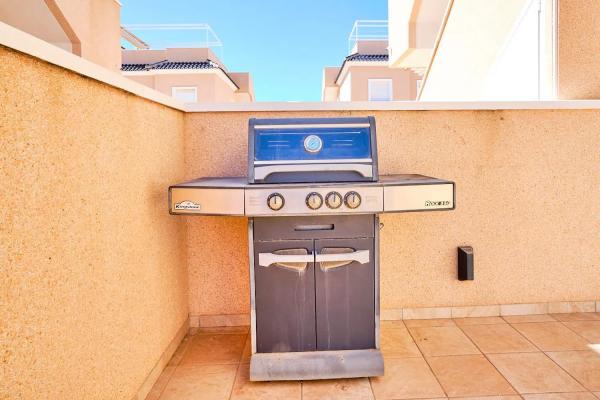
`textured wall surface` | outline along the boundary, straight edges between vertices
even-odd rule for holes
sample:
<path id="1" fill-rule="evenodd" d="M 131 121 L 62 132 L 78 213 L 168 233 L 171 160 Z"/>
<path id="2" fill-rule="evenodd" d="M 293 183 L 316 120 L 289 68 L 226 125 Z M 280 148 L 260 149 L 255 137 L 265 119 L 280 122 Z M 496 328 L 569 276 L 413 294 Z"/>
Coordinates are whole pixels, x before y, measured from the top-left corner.
<path id="1" fill-rule="evenodd" d="M 558 94 L 560 99 L 600 99 L 600 73 L 598 69 L 600 62 L 600 43 L 597 39 L 600 35 L 600 1 L 594 0 L 559 0 L 558 29 Z"/>
<path id="2" fill-rule="evenodd" d="M 0 46 L 0 398 L 75 399 L 132 399 L 187 317 L 187 276 L 185 268 L 185 224 L 167 213 L 167 185 L 183 178 L 183 113 L 149 101 Z"/>
<path id="3" fill-rule="evenodd" d="M 380 173 L 418 173 L 453 180 L 457 183 L 457 209 L 449 212 L 387 214 L 382 217 L 381 250 L 382 308 L 477 305 L 598 299 L 600 292 L 600 247 L 597 239 L 600 228 L 600 154 L 597 150 L 600 137 L 600 112 L 596 110 L 507 110 L 503 111 L 402 111 L 315 113 L 235 112 L 186 114 L 186 177 L 242 175 L 246 173 L 247 122 L 250 117 L 323 116 L 375 115 L 377 121 Z M 189 235 L 190 315 L 247 313 L 249 308 L 246 226 L 245 218 L 186 217 Z M 475 282 L 456 281 L 456 246 L 473 245 L 475 253 Z"/>

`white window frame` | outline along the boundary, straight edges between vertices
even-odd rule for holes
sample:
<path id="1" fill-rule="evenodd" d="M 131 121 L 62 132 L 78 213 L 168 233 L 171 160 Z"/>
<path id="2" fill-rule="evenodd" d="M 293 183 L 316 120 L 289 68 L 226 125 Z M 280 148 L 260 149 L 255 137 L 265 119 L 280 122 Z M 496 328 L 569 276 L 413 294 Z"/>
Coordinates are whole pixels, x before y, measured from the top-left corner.
<path id="1" fill-rule="evenodd" d="M 377 79 L 368 79 L 368 101 L 392 101 L 393 99 L 393 80 L 389 78 L 379 78 Z M 387 99 L 373 99 L 372 92 L 371 83 L 373 82 L 385 82 L 389 83 L 389 98 Z"/>
<path id="2" fill-rule="evenodd" d="M 190 89 L 194 91 L 194 98 L 195 98 L 193 102 L 198 102 L 197 87 L 195 86 L 173 86 L 172 88 L 171 86 L 172 97 L 178 99 L 176 96 L 176 92 L 179 90 L 190 90 Z"/>

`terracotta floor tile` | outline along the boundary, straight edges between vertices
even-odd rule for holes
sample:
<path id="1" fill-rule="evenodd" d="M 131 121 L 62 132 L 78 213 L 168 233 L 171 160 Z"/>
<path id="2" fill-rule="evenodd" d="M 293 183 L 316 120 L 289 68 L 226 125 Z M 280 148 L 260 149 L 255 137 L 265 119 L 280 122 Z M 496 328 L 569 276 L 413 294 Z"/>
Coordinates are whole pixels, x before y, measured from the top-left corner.
<path id="1" fill-rule="evenodd" d="M 302 383 L 302 400 L 373 400 L 374 397 L 369 380 L 366 378 L 361 378 L 357 379 L 344 379 L 330 380 L 306 381 Z"/>
<path id="2" fill-rule="evenodd" d="M 423 358 L 405 358 L 403 359 L 391 359 L 386 361 L 385 366 L 385 376 L 381 377 L 371 378 L 371 384 L 376 400 L 394 399 L 435 398 L 446 396 L 427 364 Z"/>
<path id="3" fill-rule="evenodd" d="M 406 328 L 398 329 L 400 328 L 381 328 L 381 341 L 380 345 L 382 353 L 386 359 L 391 358 L 421 357 L 421 353 Z"/>
<path id="4" fill-rule="evenodd" d="M 201 364 L 236 364 L 240 362 L 247 335 L 241 334 L 205 334 L 192 337 L 188 346 L 187 350 L 182 359 L 180 365 Z"/>
<path id="5" fill-rule="evenodd" d="M 574 377 L 589 390 L 594 391 L 600 391 L 600 355 L 597 351 L 578 351 L 552 352 L 548 353 L 548 356 Z"/>
<path id="6" fill-rule="evenodd" d="M 574 331 L 592 343 L 596 344 L 600 344 L 600 321 L 574 321 L 570 322 L 564 322 L 565 326 Z"/>
<path id="7" fill-rule="evenodd" d="M 522 397 L 526 400 L 596 400 L 593 394 L 589 392 L 575 392 L 571 393 L 559 393 L 537 394 L 531 394 L 525 395 Z"/>
<path id="8" fill-rule="evenodd" d="M 146 397 L 145 400 L 158 400 L 160 397 L 166 386 L 173 374 L 175 370 L 175 366 L 167 365 L 155 383 Z"/>
<path id="9" fill-rule="evenodd" d="M 418 327 L 409 329 L 417 344 L 425 356 L 463 355 L 474 354 L 480 354 L 476 347 L 458 327 L 454 326 L 447 326 L 445 327 Z"/>
<path id="10" fill-rule="evenodd" d="M 451 398 L 454 400 L 520 400 L 523 398 L 519 395 L 505 395 L 503 396 L 479 396 L 467 397 L 463 397 Z"/>
<path id="11" fill-rule="evenodd" d="M 399 329 L 406 328 L 404 321 L 400 320 L 387 320 L 385 321 L 381 321 L 380 324 L 380 328 L 383 329 L 392 329 L 396 328 Z"/>
<path id="12" fill-rule="evenodd" d="M 228 399 L 233 385 L 238 365 L 194 365 L 192 366 L 177 366 L 172 376 L 159 400 L 224 400 Z"/>
<path id="13" fill-rule="evenodd" d="M 573 313 L 550 314 L 555 318 L 560 321 L 581 321 L 600 320 L 600 313 L 582 312 L 577 312 Z"/>
<path id="14" fill-rule="evenodd" d="M 426 327 L 447 326 L 455 326 L 455 322 L 451 319 L 422 319 L 404 320 L 406 327 Z"/>
<path id="15" fill-rule="evenodd" d="M 511 325 L 522 334 L 530 341 L 543 351 L 588 350 L 587 341 L 575 333 L 559 322 L 543 322 L 541 323 L 533 323 L 513 324 Z"/>
<path id="16" fill-rule="evenodd" d="M 241 361 L 243 363 L 250 363 L 251 355 L 252 355 L 251 346 L 251 337 L 252 336 L 248 335 L 245 342 L 242 354 Z"/>
<path id="17" fill-rule="evenodd" d="M 227 327 L 201 327 L 196 330 L 196 334 L 248 334 L 250 327 L 248 326 L 229 326 Z"/>
<path id="18" fill-rule="evenodd" d="M 433 357 L 426 359 L 443 388 L 449 397 L 479 396 L 496 395 L 508 395 L 516 393 L 505 379 L 483 355 L 469 355 L 463 356 Z"/>
<path id="19" fill-rule="evenodd" d="M 500 317 L 493 316 L 491 317 L 479 317 L 457 318 L 454 319 L 455 323 L 460 326 L 473 325 L 501 324 L 506 324 L 506 321 Z"/>
<path id="20" fill-rule="evenodd" d="M 171 366 L 175 366 L 179 365 L 188 347 L 190 340 L 191 336 L 186 336 L 179 345 L 178 347 L 169 361 L 167 365 Z"/>
<path id="21" fill-rule="evenodd" d="M 584 391 L 585 389 L 543 353 L 539 352 L 536 353 L 489 354 L 488 357 L 492 363 L 509 382 L 520 393 L 544 393 Z"/>
<path id="22" fill-rule="evenodd" d="M 532 315 L 522 315 L 506 316 L 502 316 L 503 319 L 510 323 L 525 323 L 546 322 L 553 322 L 557 320 L 551 316 L 547 314 L 534 314 Z"/>
<path id="23" fill-rule="evenodd" d="M 261 382 L 251 382 L 249 379 L 249 364 L 241 364 L 238 370 L 231 395 L 231 400 L 264 400 L 281 399 L 300 400 L 302 396 L 301 385 L 300 381 L 283 381 Z"/>
<path id="24" fill-rule="evenodd" d="M 474 325 L 462 326 L 461 328 L 466 334 L 477 346 L 483 353 L 502 353 L 525 352 L 534 352 L 539 351 L 535 346 L 526 339 L 509 324 L 496 324 L 492 325 Z"/>

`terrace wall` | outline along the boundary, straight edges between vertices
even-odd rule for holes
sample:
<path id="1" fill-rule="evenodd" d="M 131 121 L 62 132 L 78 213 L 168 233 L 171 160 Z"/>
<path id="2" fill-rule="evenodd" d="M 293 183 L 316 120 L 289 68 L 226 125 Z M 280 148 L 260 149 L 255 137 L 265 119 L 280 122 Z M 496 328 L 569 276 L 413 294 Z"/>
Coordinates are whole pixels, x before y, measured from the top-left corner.
<path id="1" fill-rule="evenodd" d="M 246 175 L 247 124 L 250 117 L 347 116 L 375 115 L 377 123 L 380 174 L 416 173 L 454 180 L 457 186 L 457 205 L 455 211 L 395 214 L 384 215 L 381 219 L 385 226 L 381 233 L 381 303 L 384 315 L 399 315 L 393 311 L 414 307 L 437 307 L 566 301 L 600 300 L 599 249 L 598 243 L 599 221 L 600 156 L 597 150 L 600 137 L 600 110 L 473 110 L 469 111 L 404 111 L 250 112 L 207 112 L 186 114 L 186 177 Z M 187 221 L 189 256 L 190 312 L 192 316 L 233 314 L 231 321 L 243 321 L 249 309 L 246 222 L 245 218 L 185 217 Z M 473 245 L 475 253 L 475 281 L 463 282 L 456 280 L 456 246 Z"/>
<path id="2" fill-rule="evenodd" d="M 131 399 L 139 393 L 146 393 L 153 382 L 147 375 L 159 373 L 174 347 L 188 330 L 188 316 L 185 229 L 184 222 L 167 214 L 167 185 L 183 179 L 183 112 L 162 105 L 7 48 L 0 47 L 0 398 L 91 399 Z"/>

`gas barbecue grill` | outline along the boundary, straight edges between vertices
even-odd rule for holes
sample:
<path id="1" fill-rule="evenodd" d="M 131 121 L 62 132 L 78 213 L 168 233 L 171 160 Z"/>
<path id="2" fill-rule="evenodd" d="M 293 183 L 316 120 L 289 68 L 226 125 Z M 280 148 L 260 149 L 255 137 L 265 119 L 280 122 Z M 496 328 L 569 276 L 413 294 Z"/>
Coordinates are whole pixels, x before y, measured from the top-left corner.
<path id="1" fill-rule="evenodd" d="M 251 119 L 249 125 L 248 178 L 203 178 L 169 187 L 170 213 L 186 215 L 236 215 L 249 217 L 248 227 L 251 289 L 251 323 L 252 353 L 250 371 L 251 380 L 323 379 L 377 376 L 383 375 L 383 360 L 379 347 L 379 213 L 454 209 L 454 182 L 418 175 L 378 175 L 376 132 L 374 117 L 363 118 L 307 119 Z"/>

